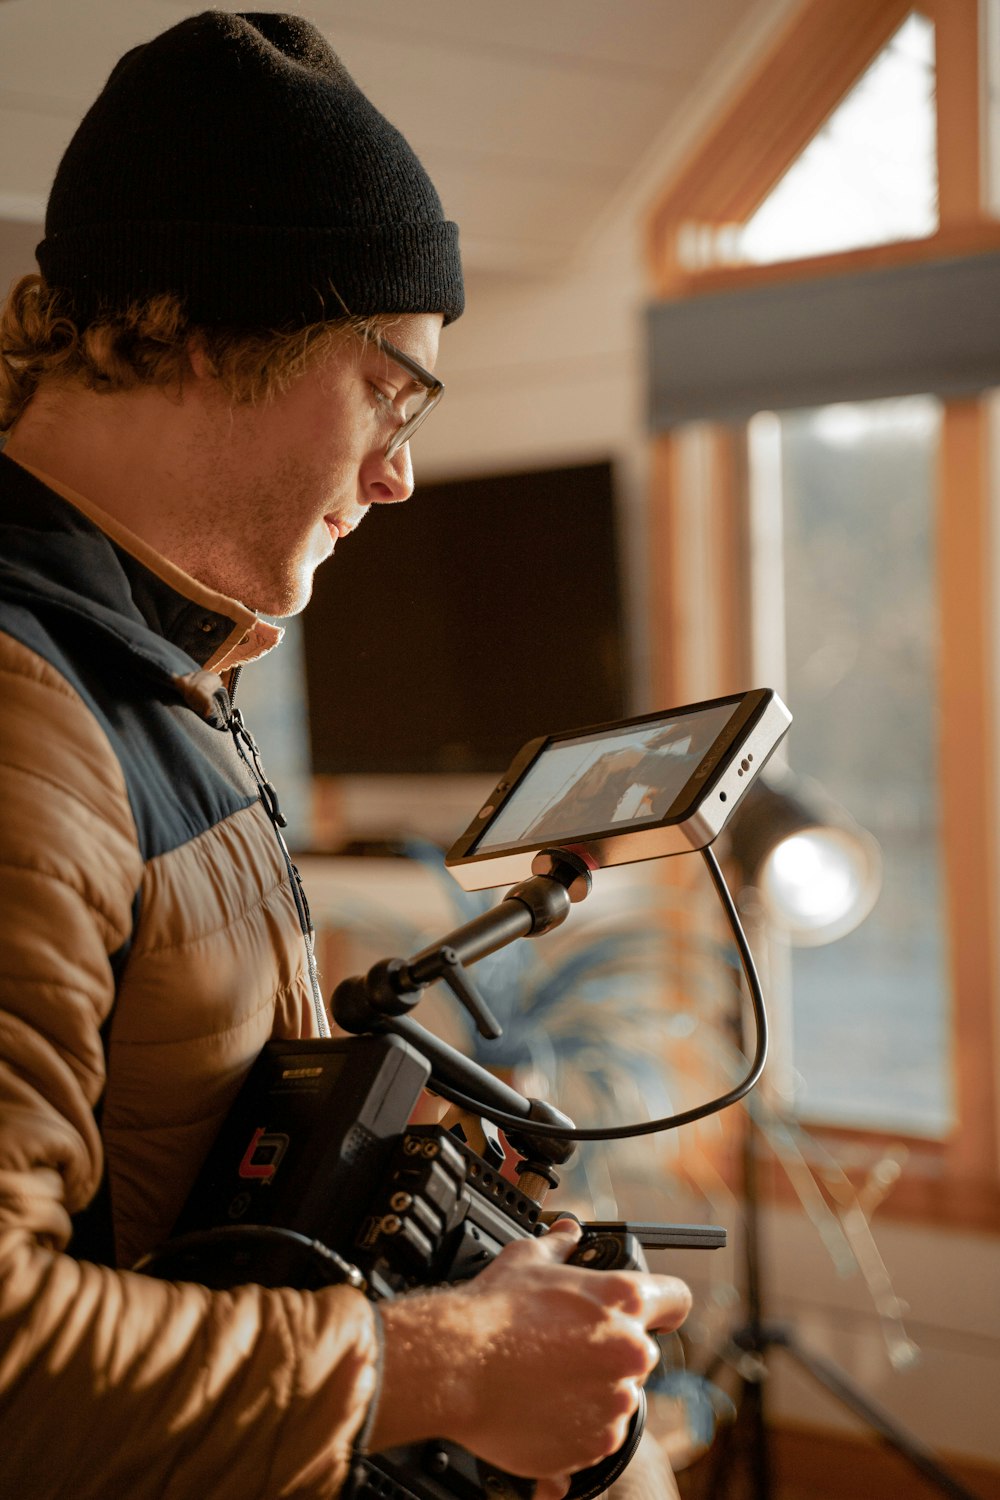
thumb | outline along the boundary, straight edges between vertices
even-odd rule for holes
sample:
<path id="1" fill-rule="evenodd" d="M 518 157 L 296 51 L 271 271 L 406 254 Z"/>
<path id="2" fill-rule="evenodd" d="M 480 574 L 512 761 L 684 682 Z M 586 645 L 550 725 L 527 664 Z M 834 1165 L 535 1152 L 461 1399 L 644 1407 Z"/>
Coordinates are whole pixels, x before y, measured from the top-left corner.
<path id="1" fill-rule="evenodd" d="M 576 1218 L 569 1214 L 556 1220 L 549 1226 L 548 1231 L 535 1242 L 547 1254 L 549 1259 L 556 1261 L 566 1260 L 573 1252 L 580 1240 L 582 1233 L 582 1226 Z"/>

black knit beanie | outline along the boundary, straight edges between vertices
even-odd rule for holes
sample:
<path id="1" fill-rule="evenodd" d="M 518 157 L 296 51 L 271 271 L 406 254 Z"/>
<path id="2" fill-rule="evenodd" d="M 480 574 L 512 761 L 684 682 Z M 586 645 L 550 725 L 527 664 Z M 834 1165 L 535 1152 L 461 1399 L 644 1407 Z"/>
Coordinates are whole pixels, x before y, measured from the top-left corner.
<path id="1" fill-rule="evenodd" d="M 440 311 L 448 323 L 460 315 L 464 302 L 457 225 L 445 221 L 439 197 L 412 149 L 360 91 L 320 32 L 310 23 L 288 14 L 207 12 L 188 19 L 122 58 L 66 149 L 53 186 L 37 260 L 47 283 L 68 293 L 79 326 L 159 292 L 177 293 L 194 323 L 250 329 L 288 329 L 340 316 Z"/>

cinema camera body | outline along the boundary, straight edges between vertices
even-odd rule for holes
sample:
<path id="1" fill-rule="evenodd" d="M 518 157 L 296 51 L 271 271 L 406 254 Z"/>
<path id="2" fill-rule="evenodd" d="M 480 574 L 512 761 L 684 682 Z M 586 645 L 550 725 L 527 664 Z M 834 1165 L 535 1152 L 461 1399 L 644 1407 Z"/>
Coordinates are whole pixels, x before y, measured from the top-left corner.
<path id="1" fill-rule="evenodd" d="M 774 692 L 760 691 L 529 742 L 445 860 L 465 888 L 479 889 L 524 876 L 496 907 L 409 959 L 386 959 L 337 987 L 333 1016 L 349 1037 L 271 1042 L 259 1055 L 221 1129 L 168 1243 L 139 1264 L 145 1273 L 223 1288 L 245 1283 L 312 1289 L 345 1281 L 378 1301 L 420 1288 L 460 1283 L 478 1274 L 511 1240 L 542 1234 L 555 1216 L 542 1207 L 577 1139 L 613 1139 L 670 1128 L 724 1108 L 752 1088 L 763 1067 L 767 1027 L 751 955 L 709 846 L 787 728 L 791 717 Z M 419 1026 L 409 1015 L 427 985 L 442 980 L 470 1011 L 484 1037 L 501 1033 L 466 968 L 515 938 L 551 931 L 590 890 L 592 872 L 603 867 L 687 850 L 703 851 L 734 929 L 758 1021 L 758 1052 L 744 1081 L 721 1098 L 666 1120 L 582 1131 L 547 1101 L 527 1099 Z M 529 1500 L 534 1484 L 496 1469 L 451 1443 L 433 1441 L 358 1458 L 348 1489 L 359 1500 Z M 643 1247 L 719 1248 L 726 1232 L 717 1226 L 586 1223 L 570 1262 L 594 1269 L 647 1269 Z M 588 1500 L 604 1491 L 628 1465 L 644 1427 L 643 1399 L 619 1453 L 573 1477 L 570 1500 Z M 465 1111 L 466 1127 L 410 1123 L 427 1086 Z M 482 1120 L 503 1125 L 509 1156 Z"/>
<path id="2" fill-rule="evenodd" d="M 309 1289 L 346 1281 L 377 1300 L 420 1288 L 457 1283 L 477 1275 L 509 1241 L 545 1232 L 541 1204 L 502 1171 L 502 1159 L 491 1150 L 481 1156 L 462 1137 L 439 1125 L 407 1124 L 430 1076 L 430 1062 L 406 1040 L 387 1034 L 270 1044 L 262 1051 L 225 1122 L 169 1243 L 140 1267 L 149 1274 L 225 1288 L 246 1282 Z M 452 1444 L 433 1441 L 358 1459 L 351 1493 L 414 1500 L 474 1500 L 530 1497 L 534 1485 L 497 1469 Z M 645 1268 L 639 1225 L 587 1225 L 572 1260 L 598 1269 Z M 572 1492 L 576 1498 L 599 1494 L 625 1469 L 643 1428 L 640 1411 L 623 1448 L 610 1459 L 577 1477 Z M 725 1243 L 724 1231 L 689 1226 L 681 1243 Z M 667 1230 L 648 1225 L 654 1239 Z"/>

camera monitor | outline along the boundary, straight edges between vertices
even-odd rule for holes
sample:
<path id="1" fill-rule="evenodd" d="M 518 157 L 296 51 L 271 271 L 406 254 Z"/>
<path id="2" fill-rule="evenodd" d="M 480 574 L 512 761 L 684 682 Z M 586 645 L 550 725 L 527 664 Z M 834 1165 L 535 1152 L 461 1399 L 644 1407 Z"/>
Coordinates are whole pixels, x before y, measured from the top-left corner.
<path id="1" fill-rule="evenodd" d="M 573 850 L 595 869 L 700 849 L 711 843 L 790 725 L 792 716 L 773 690 L 759 689 L 662 712 L 534 739 L 522 748 L 473 821 L 446 856 L 446 865 L 465 890 L 490 887 L 527 877 L 540 850 L 554 848 Z"/>

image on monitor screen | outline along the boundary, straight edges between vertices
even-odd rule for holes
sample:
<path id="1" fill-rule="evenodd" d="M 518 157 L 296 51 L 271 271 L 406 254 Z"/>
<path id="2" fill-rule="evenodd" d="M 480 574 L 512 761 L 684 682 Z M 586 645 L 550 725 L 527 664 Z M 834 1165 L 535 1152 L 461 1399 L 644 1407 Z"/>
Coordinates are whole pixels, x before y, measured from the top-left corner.
<path id="1" fill-rule="evenodd" d="M 555 741 L 544 749 L 475 846 L 476 854 L 514 846 L 577 841 L 585 836 L 663 821 L 731 716 L 735 705 L 728 703 L 691 713 Z"/>

